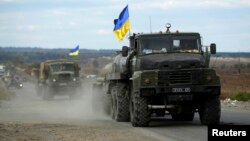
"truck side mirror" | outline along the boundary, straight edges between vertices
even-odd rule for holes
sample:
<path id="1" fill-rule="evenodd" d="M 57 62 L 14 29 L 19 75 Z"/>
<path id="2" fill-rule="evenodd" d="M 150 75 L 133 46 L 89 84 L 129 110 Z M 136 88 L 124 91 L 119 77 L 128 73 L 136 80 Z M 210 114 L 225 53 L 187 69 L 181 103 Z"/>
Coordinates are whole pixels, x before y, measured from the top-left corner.
<path id="1" fill-rule="evenodd" d="M 127 46 L 123 46 L 122 49 L 122 57 L 127 57 L 128 55 L 129 48 Z"/>
<path id="2" fill-rule="evenodd" d="M 210 50 L 211 54 L 216 54 L 216 44 L 215 43 L 211 43 L 210 48 Z"/>

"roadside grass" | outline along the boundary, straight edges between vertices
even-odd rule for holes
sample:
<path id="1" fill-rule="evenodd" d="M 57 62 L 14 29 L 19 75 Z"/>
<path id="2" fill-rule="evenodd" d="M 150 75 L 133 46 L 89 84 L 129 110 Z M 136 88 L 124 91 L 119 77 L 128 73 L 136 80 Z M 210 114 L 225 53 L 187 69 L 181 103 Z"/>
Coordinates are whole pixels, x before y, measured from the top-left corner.
<path id="1" fill-rule="evenodd" d="M 15 94 L 7 89 L 4 85 L 2 81 L 0 81 L 0 103 L 2 99 L 3 100 L 10 100 Z"/>
<path id="2" fill-rule="evenodd" d="M 245 101 L 249 101 L 250 99 L 250 92 L 240 92 L 236 95 L 231 97 L 232 100 Z"/>
<path id="3" fill-rule="evenodd" d="M 221 99 L 232 98 L 238 97 L 235 99 L 243 99 L 240 97 L 246 97 L 244 96 L 250 94 L 250 69 L 244 69 L 241 74 L 237 74 L 239 73 L 234 69 L 228 69 L 220 70 L 222 69 L 217 69 L 217 73 L 220 75 L 221 83 Z M 237 96 L 238 95 L 240 96 Z"/>

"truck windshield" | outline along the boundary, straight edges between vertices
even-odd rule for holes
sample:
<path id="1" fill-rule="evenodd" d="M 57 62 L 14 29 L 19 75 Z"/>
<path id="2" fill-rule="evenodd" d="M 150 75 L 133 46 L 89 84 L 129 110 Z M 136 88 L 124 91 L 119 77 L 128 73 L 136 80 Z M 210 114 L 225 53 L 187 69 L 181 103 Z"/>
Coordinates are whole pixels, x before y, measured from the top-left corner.
<path id="1" fill-rule="evenodd" d="M 199 53 L 199 51 L 201 47 L 201 45 L 199 37 L 195 36 L 170 36 L 172 37 L 166 36 L 154 36 L 156 37 L 148 36 L 150 37 L 145 37 L 141 39 L 141 54 L 144 55 L 151 54 L 168 53 L 172 53 L 176 52 L 180 53 L 182 52 L 187 53 L 185 52 L 192 53 Z"/>
<path id="2" fill-rule="evenodd" d="M 50 68 L 52 72 L 67 71 L 74 71 L 74 65 L 72 64 L 52 64 L 51 63 Z"/>
<path id="3" fill-rule="evenodd" d="M 142 38 L 141 41 L 141 53 L 142 55 L 158 53 L 164 53 L 168 51 L 169 49 L 169 42 L 167 37 L 166 36 L 164 37 L 152 37 Z"/>
<path id="4" fill-rule="evenodd" d="M 178 38 L 173 38 L 172 43 L 172 48 L 173 52 L 192 52 L 197 53 L 199 52 L 200 44 L 199 39 L 190 37 L 180 37 Z"/>

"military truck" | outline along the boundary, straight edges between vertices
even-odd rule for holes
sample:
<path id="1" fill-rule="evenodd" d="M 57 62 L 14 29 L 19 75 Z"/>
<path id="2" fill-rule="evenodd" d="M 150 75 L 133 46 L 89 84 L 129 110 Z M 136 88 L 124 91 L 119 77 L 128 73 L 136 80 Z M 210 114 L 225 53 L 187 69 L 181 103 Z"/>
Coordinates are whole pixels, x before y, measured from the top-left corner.
<path id="1" fill-rule="evenodd" d="M 220 79 L 215 70 L 209 67 L 210 54 L 216 54 L 216 44 L 212 43 L 210 46 L 203 46 L 201 37 L 199 33 L 191 32 L 170 32 L 170 25 L 168 25 L 166 32 L 143 34 L 133 34 L 129 39 L 130 43 L 130 47 L 124 46 L 114 59 L 112 66 L 111 71 L 105 75 L 103 83 L 98 86 L 103 88 L 105 93 L 111 95 L 111 117 L 117 121 L 131 121 L 133 126 L 148 126 L 152 116 L 164 116 L 167 114 L 171 115 L 173 120 L 182 121 L 193 121 L 195 112 L 199 113 L 200 120 L 202 124 L 218 124 L 220 120 L 221 109 L 220 102 L 220 94 L 221 88 Z"/>
<path id="2" fill-rule="evenodd" d="M 38 83 L 37 94 L 43 96 L 41 97 L 45 100 L 51 100 L 56 95 L 67 95 L 71 98 L 74 98 L 78 96 L 77 93 L 77 89 L 78 91 L 81 86 L 81 82 L 79 78 L 79 72 L 80 68 L 77 62 L 69 60 L 61 59 L 57 60 L 49 60 L 41 63 L 40 66 L 40 71 Z"/>

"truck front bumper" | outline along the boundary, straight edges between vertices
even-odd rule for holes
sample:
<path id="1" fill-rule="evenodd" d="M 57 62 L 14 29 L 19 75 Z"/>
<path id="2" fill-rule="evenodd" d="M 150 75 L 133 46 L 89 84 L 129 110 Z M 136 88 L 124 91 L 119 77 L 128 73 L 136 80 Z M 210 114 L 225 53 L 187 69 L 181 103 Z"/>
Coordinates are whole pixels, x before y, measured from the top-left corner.
<path id="1" fill-rule="evenodd" d="M 155 87 L 149 88 L 151 87 L 140 88 L 140 96 L 143 97 L 168 97 L 166 98 L 170 101 L 187 100 L 193 100 L 195 96 L 196 97 L 217 96 L 220 95 L 221 86 L 200 86 L 188 85 L 184 85 L 182 86 L 173 86 L 159 87 Z"/>
<path id="2" fill-rule="evenodd" d="M 66 82 L 62 83 L 54 83 L 51 85 L 50 86 L 51 90 L 54 91 L 57 95 L 66 94 L 74 94 L 78 88 L 79 89 L 81 87 L 80 83 L 72 82 Z"/>

